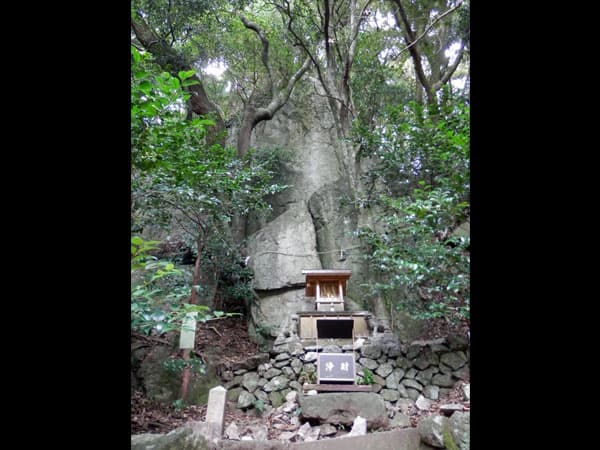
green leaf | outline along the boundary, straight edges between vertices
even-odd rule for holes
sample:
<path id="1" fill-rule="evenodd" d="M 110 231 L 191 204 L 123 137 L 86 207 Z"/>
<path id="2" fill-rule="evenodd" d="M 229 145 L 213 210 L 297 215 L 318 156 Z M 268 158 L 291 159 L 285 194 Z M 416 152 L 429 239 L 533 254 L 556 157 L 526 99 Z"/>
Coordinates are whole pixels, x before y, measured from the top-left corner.
<path id="1" fill-rule="evenodd" d="M 138 85 L 139 90 L 140 90 L 146 94 L 148 94 L 150 93 L 152 89 L 152 85 L 149 81 L 145 80 L 146 81 L 141 82 L 139 86 Z"/>
<path id="2" fill-rule="evenodd" d="M 143 244 L 143 240 L 138 236 L 135 236 L 131 238 L 131 243 L 137 246 L 141 246 Z"/>
<path id="3" fill-rule="evenodd" d="M 178 78 L 172 77 L 170 80 L 170 85 L 172 89 L 176 90 L 180 88 L 180 82 Z"/>
<path id="4" fill-rule="evenodd" d="M 132 45 L 131 48 L 131 52 L 133 59 L 135 63 L 139 63 L 141 59 L 141 56 L 139 51 Z"/>
<path id="5" fill-rule="evenodd" d="M 196 80 L 187 80 L 182 83 L 182 86 L 185 87 L 196 85 L 200 84 L 200 82 Z"/>
<path id="6" fill-rule="evenodd" d="M 179 77 L 182 81 L 187 79 L 191 77 L 195 74 L 195 70 L 190 70 L 188 71 L 179 71 L 178 74 Z"/>

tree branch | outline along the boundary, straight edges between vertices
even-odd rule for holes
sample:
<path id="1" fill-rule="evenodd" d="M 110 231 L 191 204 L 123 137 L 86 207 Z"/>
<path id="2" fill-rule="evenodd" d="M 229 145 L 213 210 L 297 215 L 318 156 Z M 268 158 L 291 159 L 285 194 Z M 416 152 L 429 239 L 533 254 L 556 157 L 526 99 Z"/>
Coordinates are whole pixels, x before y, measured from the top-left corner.
<path id="1" fill-rule="evenodd" d="M 325 52 L 327 60 L 328 65 L 333 65 L 333 59 L 331 54 L 329 38 L 329 33 L 330 11 L 330 6 L 328 0 L 324 0 L 324 11 L 323 26 L 323 30 L 325 45 Z"/>
<path id="2" fill-rule="evenodd" d="M 192 222 L 200 227 L 204 232 L 205 228 L 204 223 L 197 217 L 193 217 L 186 211 L 176 203 L 168 199 L 163 196 L 158 195 L 155 193 L 151 193 L 147 196 L 156 198 L 168 204 L 173 208 L 177 210 Z"/>
<path id="3" fill-rule="evenodd" d="M 415 45 L 416 40 L 411 26 L 406 13 L 400 1 L 401 0 L 391 0 L 398 8 L 392 12 L 398 25 L 403 24 L 404 36 L 409 51 L 413 60 L 416 74 L 419 81 L 425 90 L 427 94 L 428 103 L 435 103 L 435 96 L 430 83 L 425 74 L 421 60 L 421 56 Z"/>
<path id="4" fill-rule="evenodd" d="M 296 84 L 303 75 L 309 69 L 311 62 L 311 58 L 307 57 L 300 68 L 296 71 L 287 84 L 286 89 L 277 93 L 266 108 L 260 108 L 257 113 L 257 122 L 261 120 L 270 119 L 288 100 Z M 260 116 L 265 114 L 266 112 L 265 118 L 261 118 Z M 264 113 L 263 110 L 267 110 Z"/>
<path id="5" fill-rule="evenodd" d="M 297 44 L 301 47 L 312 62 L 314 67 L 317 71 L 317 75 L 327 93 L 330 94 L 322 73 L 321 68 L 317 61 L 305 43 L 295 31 L 292 26 L 293 17 L 288 5 L 287 9 L 282 8 L 280 5 L 275 4 L 274 6 L 285 16 L 288 18 L 287 24 L 287 28 L 295 39 Z"/>
<path id="6" fill-rule="evenodd" d="M 171 19 L 171 11 L 172 7 L 171 0 L 168 0 L 167 22 L 167 23 L 169 27 L 169 32 L 170 33 L 166 34 L 171 36 L 171 41 L 170 45 L 172 48 L 172 46 L 176 40 L 175 35 L 174 28 Z"/>
<path id="7" fill-rule="evenodd" d="M 272 95 L 275 96 L 276 92 L 273 80 L 272 70 L 269 61 L 269 42 L 264 33 L 264 32 L 257 24 L 250 21 L 244 16 L 238 12 L 238 16 L 246 28 L 247 28 L 255 32 L 258 36 L 262 44 L 263 49 L 261 55 L 261 59 L 264 66 L 267 71 L 268 76 L 269 80 L 269 87 Z"/>
<path id="8" fill-rule="evenodd" d="M 344 69 L 343 78 L 344 85 L 347 90 L 348 102 L 352 102 L 352 96 L 350 90 L 350 73 L 353 65 L 356 49 L 356 45 L 360 27 L 362 22 L 364 13 L 366 9 L 370 4 L 372 0 L 368 0 L 363 6 L 357 16 L 358 17 L 353 16 L 355 12 L 353 8 L 350 13 L 351 15 L 351 30 L 350 43 L 347 55 L 347 57 Z M 348 109 L 352 115 L 354 114 L 353 105 L 350 105 Z"/>
<path id="9" fill-rule="evenodd" d="M 402 53 L 418 43 L 429 31 L 434 25 L 444 17 L 452 12 L 461 6 L 463 2 L 461 0 L 457 5 L 451 8 L 447 11 L 440 15 L 429 25 L 425 29 L 422 34 L 415 39 L 408 45 L 402 49 L 398 53 L 398 57 Z M 398 4 L 400 1 L 396 0 Z"/>
<path id="10" fill-rule="evenodd" d="M 448 68 L 447 68 L 445 72 L 439 81 L 433 85 L 434 92 L 441 88 L 449 80 L 456 70 L 461 61 L 464 54 L 464 44 L 465 43 L 461 42 L 461 46 L 458 54 L 454 63 Z"/>

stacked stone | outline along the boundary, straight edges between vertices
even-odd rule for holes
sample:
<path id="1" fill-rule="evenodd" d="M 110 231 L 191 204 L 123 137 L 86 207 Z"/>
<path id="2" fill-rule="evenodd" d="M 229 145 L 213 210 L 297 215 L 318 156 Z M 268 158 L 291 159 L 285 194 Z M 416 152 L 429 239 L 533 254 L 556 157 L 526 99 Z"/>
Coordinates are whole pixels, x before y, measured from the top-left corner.
<path id="1" fill-rule="evenodd" d="M 221 373 L 230 400 L 237 400 L 237 407 L 244 409 L 255 407 L 277 407 L 284 403 L 286 395 L 293 390 L 301 392 L 303 383 L 316 384 L 318 352 L 333 353 L 354 353 L 356 364 L 356 379 L 359 383 L 363 375 L 363 367 L 372 371 L 374 383 L 371 389 L 383 397 L 388 408 L 404 409 L 408 399 L 411 404 L 421 396 L 427 399 L 436 400 L 455 385 L 457 380 L 469 380 L 469 353 L 467 340 L 457 336 L 428 341 L 415 341 L 408 345 L 402 345 L 390 335 L 384 333 L 368 338 L 360 348 L 355 348 L 351 345 L 332 345 L 325 342 L 321 345 L 303 345 L 297 335 L 286 333 L 278 336 L 270 353 L 254 359 L 256 371 L 248 363 L 245 368 Z"/>

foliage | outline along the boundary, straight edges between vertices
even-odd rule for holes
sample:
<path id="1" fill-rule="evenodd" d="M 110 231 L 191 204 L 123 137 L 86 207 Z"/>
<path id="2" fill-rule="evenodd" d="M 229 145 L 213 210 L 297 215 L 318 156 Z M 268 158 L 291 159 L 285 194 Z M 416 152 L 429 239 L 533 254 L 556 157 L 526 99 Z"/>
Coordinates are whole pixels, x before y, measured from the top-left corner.
<path id="1" fill-rule="evenodd" d="M 181 411 L 184 407 L 184 403 L 183 399 L 175 399 L 177 400 L 173 401 L 172 405 L 176 411 Z"/>
<path id="2" fill-rule="evenodd" d="M 361 34 L 357 44 L 357 50 L 352 79 L 353 99 L 359 119 L 354 122 L 354 127 L 365 127 L 372 130 L 373 125 L 381 122 L 385 106 L 391 103 L 405 103 L 413 99 L 414 91 L 411 87 L 403 67 L 403 63 L 408 53 L 402 58 L 394 54 L 398 47 L 403 47 L 403 42 L 395 29 L 388 30 L 377 27 L 368 26 Z"/>
<path id="3" fill-rule="evenodd" d="M 312 384 L 316 383 L 317 379 L 317 373 L 314 371 L 308 371 L 302 370 L 299 375 L 299 382 L 301 379 L 310 384 Z"/>
<path id="4" fill-rule="evenodd" d="M 146 225 L 161 226 L 171 230 L 174 225 L 183 232 L 192 248 L 202 249 L 200 257 L 203 263 L 216 269 L 231 268 L 240 260 L 239 252 L 231 241 L 229 225 L 234 214 L 246 214 L 251 211 L 269 208 L 264 196 L 282 191 L 286 186 L 270 183 L 276 156 L 258 158 L 251 153 L 243 160 L 237 159 L 235 149 L 205 144 L 206 128 L 213 123 L 209 118 L 199 117 L 187 120 L 184 106 L 190 96 L 182 88 L 197 82 L 192 79 L 194 71 L 180 71 L 177 78 L 159 69 L 150 56 L 132 46 L 131 132 L 132 146 L 132 229 L 143 229 Z M 132 239 L 132 269 L 140 279 L 132 288 L 131 300 L 132 316 L 132 328 L 145 333 L 155 332 L 162 333 L 178 328 L 185 314 L 193 310 L 199 313 L 198 320 L 203 321 L 234 314 L 216 311 L 211 313 L 207 307 L 181 303 L 186 295 L 185 288 L 180 287 L 164 292 L 164 277 L 178 275 L 172 263 L 146 257 L 147 252 L 155 248 L 157 242 L 145 242 L 138 236 Z M 250 273 L 228 273 L 234 281 L 227 284 L 226 295 L 240 302 L 251 297 Z M 203 289 L 196 277 L 192 286 L 196 292 Z"/>
<path id="5" fill-rule="evenodd" d="M 369 369 L 363 366 L 362 371 L 362 377 L 359 378 L 357 382 L 358 385 L 371 385 L 375 383 L 373 372 Z"/>
<path id="6" fill-rule="evenodd" d="M 203 375 L 206 373 L 206 367 L 200 358 L 195 358 L 192 352 L 188 361 L 187 361 L 180 357 L 171 357 L 163 361 L 162 365 L 165 370 L 173 374 L 178 375 L 182 373 L 185 368 L 189 368 L 192 374 Z"/>
<path id="7" fill-rule="evenodd" d="M 159 36 L 172 45 L 181 47 L 188 43 L 197 45 L 197 36 L 206 30 L 202 28 L 211 22 L 215 22 L 216 15 L 226 2 L 214 0 L 133 0 L 131 4 L 132 14 L 144 17 Z M 206 56 L 205 50 L 200 56 Z"/>
<path id="8" fill-rule="evenodd" d="M 155 257 L 150 256 L 148 252 L 156 248 L 157 241 L 145 241 L 137 235 L 131 238 L 131 261 L 133 278 L 131 292 L 131 329 L 146 334 L 154 333 L 161 334 L 174 330 L 179 330 L 186 314 L 194 313 L 197 321 L 204 322 L 217 318 L 234 316 L 238 313 L 226 313 L 222 311 L 212 311 L 205 305 L 194 305 L 182 302 L 189 296 L 189 287 L 181 285 L 183 281 L 179 280 L 179 287 L 171 288 L 166 292 L 165 286 L 170 287 L 163 282 L 168 278 L 176 278 L 182 272 L 175 268 L 172 262 L 159 260 Z"/>
<path id="9" fill-rule="evenodd" d="M 414 317 L 424 319 L 443 317 L 451 321 L 461 321 L 469 318 L 470 260 L 469 254 L 470 238 L 453 236 L 452 231 L 469 215 L 469 106 L 459 99 L 445 98 L 440 114 L 433 116 L 424 108 L 414 103 L 404 108 L 391 108 L 388 112 L 389 122 L 372 133 L 357 137 L 364 149 L 376 162 L 376 169 L 371 172 L 371 196 L 360 200 L 361 206 L 378 207 L 383 213 L 378 227 L 360 229 L 359 235 L 370 249 L 367 259 L 380 280 L 368 286 L 372 295 L 381 295 L 401 310 L 405 310 Z"/>
<path id="10" fill-rule="evenodd" d="M 252 210 L 270 207 L 264 200 L 265 195 L 278 193 L 286 187 L 268 183 L 274 174 L 268 169 L 268 162 L 252 165 L 250 159 L 242 160 L 235 157 L 235 149 L 216 145 L 208 146 L 204 144 L 206 128 L 212 121 L 206 118 L 185 119 L 183 107 L 189 96 L 180 89 L 194 80 L 188 80 L 194 72 L 180 72 L 179 79 L 159 70 L 144 59 L 142 54 L 132 47 L 133 65 L 131 121 L 132 125 L 132 185 L 135 213 L 135 220 L 146 223 L 161 223 L 168 226 L 174 218 L 196 239 L 199 226 L 203 228 L 229 222 L 235 212 L 246 214 Z M 153 67 L 154 73 L 150 71 L 147 67 Z"/>
<path id="11" fill-rule="evenodd" d="M 171 277 L 180 273 L 172 263 L 158 260 L 147 253 L 156 248 L 157 241 L 145 241 L 137 235 L 131 239 L 131 269 L 134 276 L 131 291 L 131 328 L 146 334 L 151 332 L 164 333 L 174 328 L 174 324 L 177 320 L 178 310 L 176 303 L 180 298 L 175 293 L 167 294 L 159 287 L 158 281 L 166 277 Z"/>

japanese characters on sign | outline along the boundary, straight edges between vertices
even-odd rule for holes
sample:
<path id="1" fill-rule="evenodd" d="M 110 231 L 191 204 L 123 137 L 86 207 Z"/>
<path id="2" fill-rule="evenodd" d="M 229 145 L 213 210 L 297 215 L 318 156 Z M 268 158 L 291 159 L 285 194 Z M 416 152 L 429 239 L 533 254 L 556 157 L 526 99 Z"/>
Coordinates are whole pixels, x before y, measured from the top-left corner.
<path id="1" fill-rule="evenodd" d="M 351 353 L 322 353 L 318 355 L 318 377 L 319 383 L 331 381 L 355 381 L 355 370 L 354 355 Z"/>

